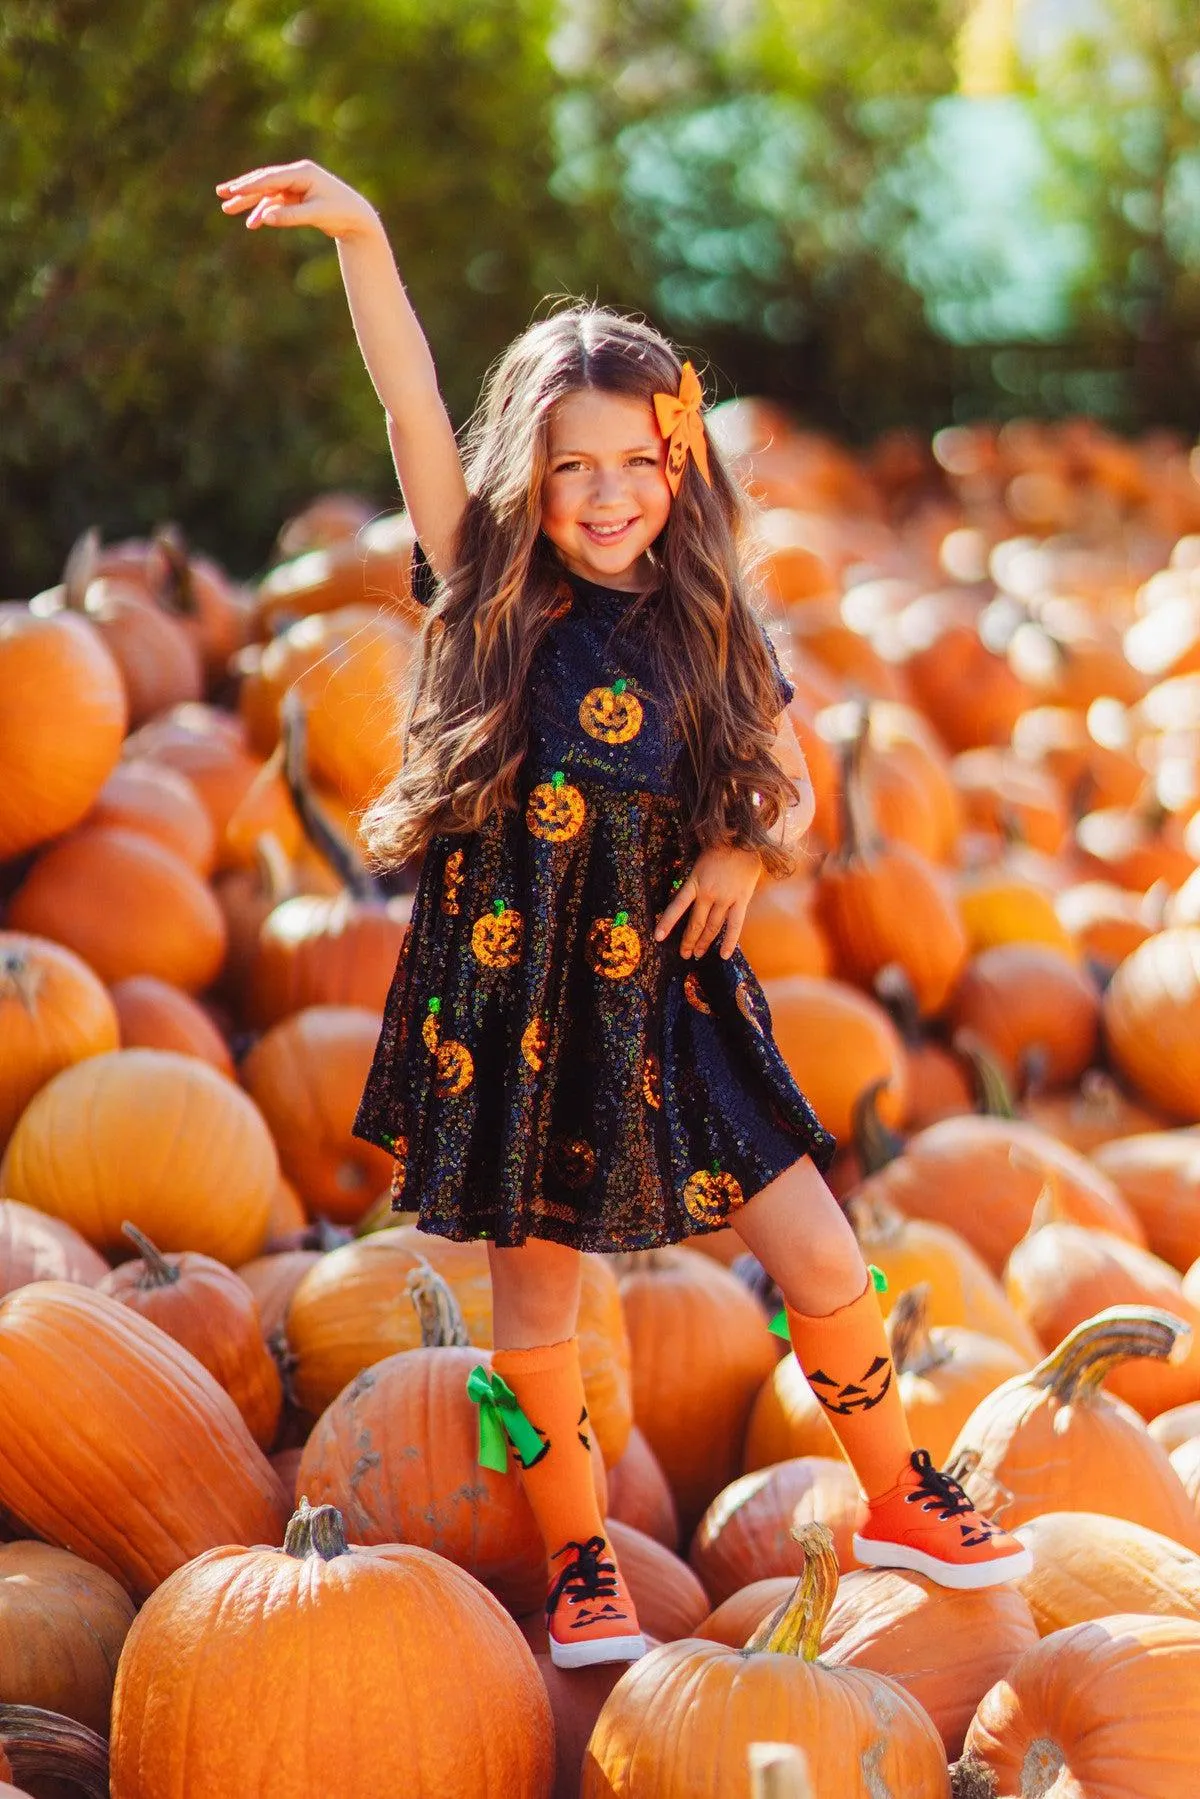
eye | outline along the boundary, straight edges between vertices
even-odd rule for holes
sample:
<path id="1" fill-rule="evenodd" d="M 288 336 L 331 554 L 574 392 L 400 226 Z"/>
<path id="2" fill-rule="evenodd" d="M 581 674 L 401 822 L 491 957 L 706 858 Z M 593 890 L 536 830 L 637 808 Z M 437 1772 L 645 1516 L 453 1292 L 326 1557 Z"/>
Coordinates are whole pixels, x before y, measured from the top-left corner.
<path id="1" fill-rule="evenodd" d="M 650 455 L 640 455 L 630 459 L 633 463 L 657 468 L 659 460 L 657 457 Z"/>
<path id="2" fill-rule="evenodd" d="M 582 463 L 577 459 L 571 459 L 564 462 L 556 463 L 553 467 L 552 472 L 556 473 L 569 472 L 582 467 Z"/>

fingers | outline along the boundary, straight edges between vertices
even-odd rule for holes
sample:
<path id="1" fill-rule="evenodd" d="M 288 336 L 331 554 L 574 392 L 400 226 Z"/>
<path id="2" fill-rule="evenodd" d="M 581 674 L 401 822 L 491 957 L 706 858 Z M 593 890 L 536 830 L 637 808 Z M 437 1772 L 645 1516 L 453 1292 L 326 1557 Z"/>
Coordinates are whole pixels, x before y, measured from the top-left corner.
<path id="1" fill-rule="evenodd" d="M 726 914 L 726 905 L 698 899 L 693 905 L 681 944 L 681 954 L 685 957 L 691 956 L 698 957 L 704 954 L 715 939 L 724 921 Z"/>
<path id="2" fill-rule="evenodd" d="M 654 933 L 656 941 L 662 941 L 668 935 L 684 912 L 697 896 L 698 888 L 694 879 L 690 874 L 677 890 L 660 916 Z"/>
<path id="3" fill-rule="evenodd" d="M 729 960 L 737 946 L 745 919 L 747 905 L 735 903 L 730 908 L 725 920 L 720 953 L 722 959 Z"/>
<path id="4" fill-rule="evenodd" d="M 262 192 L 301 183 L 310 178 L 316 166 L 306 159 L 287 164 L 262 167 L 216 184 L 216 192 L 226 194 L 248 192 Z"/>

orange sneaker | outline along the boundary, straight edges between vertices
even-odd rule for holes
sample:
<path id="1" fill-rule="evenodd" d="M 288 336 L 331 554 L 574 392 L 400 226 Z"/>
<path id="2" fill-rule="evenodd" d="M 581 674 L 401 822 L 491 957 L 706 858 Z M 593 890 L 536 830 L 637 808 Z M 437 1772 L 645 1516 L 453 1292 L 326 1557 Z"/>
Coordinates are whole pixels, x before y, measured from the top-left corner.
<path id="1" fill-rule="evenodd" d="M 1018 1579 L 1032 1570 L 1032 1553 L 975 1509 L 958 1480 L 934 1466 L 927 1450 L 915 1450 L 895 1487 L 869 1503 L 867 1525 L 852 1538 L 855 1557 L 866 1565 L 918 1571 L 942 1586 L 960 1589 L 977 1589 Z"/>
<path id="2" fill-rule="evenodd" d="M 646 1651 L 646 1643 L 610 1548 L 603 1536 L 595 1535 L 583 1542 L 570 1541 L 550 1558 L 553 1579 L 546 1604 L 546 1611 L 551 1659 L 556 1666 L 572 1669 L 602 1663 L 638 1660 Z"/>

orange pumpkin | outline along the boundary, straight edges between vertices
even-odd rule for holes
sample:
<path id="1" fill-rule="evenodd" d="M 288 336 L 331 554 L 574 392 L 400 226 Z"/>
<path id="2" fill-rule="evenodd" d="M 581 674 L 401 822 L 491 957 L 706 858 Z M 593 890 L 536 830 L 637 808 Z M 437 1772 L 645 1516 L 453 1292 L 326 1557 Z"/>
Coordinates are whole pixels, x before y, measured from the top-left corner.
<path id="1" fill-rule="evenodd" d="M 262 1030 L 311 1005 L 361 1006 L 381 1015 L 410 922 L 411 896 L 383 901 L 359 900 L 344 890 L 334 896 L 302 894 L 285 899 L 270 912 L 262 924 L 252 958 L 244 1004 L 244 1017 L 255 1027 Z"/>
<path id="2" fill-rule="evenodd" d="M 763 1309 L 732 1274 L 709 1259 L 678 1247 L 642 1254 L 620 1278 L 620 1292 L 631 1348 L 633 1411 L 669 1482 L 685 1541 L 706 1506 L 738 1469 L 742 1434 L 757 1390 L 777 1358 L 777 1341 L 768 1333 Z"/>
<path id="3" fill-rule="evenodd" d="M 115 825 L 147 834 L 181 857 L 203 878 L 212 874 L 216 857 L 216 834 L 210 815 L 192 782 L 181 771 L 146 759 L 121 762 L 111 773 L 86 816 L 88 824 Z"/>
<path id="4" fill-rule="evenodd" d="M 0 784 L 0 864 L 62 834 L 84 818 L 120 757 L 127 720 L 127 702 L 120 668 L 96 631 L 84 619 L 62 614 L 43 620 L 24 607 L 13 605 L 0 609 L 0 690 L 5 696 L 4 731 L 0 757 L 5 777 Z"/>
<path id="5" fill-rule="evenodd" d="M 108 1728 L 114 1675 L 121 1648 L 135 1614 L 134 1604 L 121 1584 L 110 1574 L 62 1548 L 31 1540 L 0 1544 L 0 1687 L 7 1705 L 36 1706 L 70 1718 L 106 1736 Z"/>
<path id="6" fill-rule="evenodd" d="M 679 1545 L 679 1529 L 677 1513 L 666 1478 L 643 1433 L 635 1424 L 630 1430 L 626 1445 L 621 1455 L 609 1468 L 609 1522 L 618 1521 L 629 1524 L 674 1551 Z"/>
<path id="7" fill-rule="evenodd" d="M 1133 951 L 1118 968 L 1106 992 L 1103 1013 L 1108 1051 L 1116 1069 L 1146 1101 L 1186 1124 L 1200 1118 L 1200 928 L 1178 928 L 1162 931 Z"/>
<path id="8" fill-rule="evenodd" d="M 241 1063 L 241 1080 L 272 1132 L 283 1171 L 296 1188 L 310 1213 L 320 1213 L 335 1222 L 355 1224 L 388 1182 L 393 1160 L 386 1151 L 351 1136 L 351 1126 L 378 1038 L 379 1015 L 361 1007 L 322 1005 L 308 1007 L 276 1024 L 261 1037 Z"/>
<path id="9" fill-rule="evenodd" d="M 235 1084 L 198 1059 L 168 1051 L 130 1049 L 92 1057 L 63 1071 L 44 1086 L 23 1113 L 0 1165 L 0 1190 L 71 1224 L 98 1249 L 125 1249 L 121 1225 L 128 1216 L 170 1249 L 193 1249 L 234 1265 L 259 1252 L 265 1238 L 278 1164 L 270 1134 L 257 1108 Z"/>
<path id="10" fill-rule="evenodd" d="M 520 959 L 524 923 L 522 914 L 507 906 L 504 899 L 493 900 L 493 910 L 477 919 L 472 928 L 472 949 L 478 960 L 485 966 L 500 969 L 510 969 L 516 966 Z"/>
<path id="11" fill-rule="evenodd" d="M 1039 1636 L 1027 1601 L 1018 1589 L 1007 1584 L 972 1593 L 940 1586 L 920 1575 L 894 1570 L 852 1572 L 842 1578 L 821 1637 L 821 1659 L 831 1667 L 860 1667 L 888 1675 L 926 1710 L 942 1738 L 948 1758 L 957 1757 L 977 1706 L 995 1682 L 1003 1679 L 1018 1656 L 1037 1642 Z"/>
<path id="12" fill-rule="evenodd" d="M 569 841 L 577 835 L 584 821 L 586 808 L 582 793 L 578 788 L 567 782 L 563 770 L 555 770 L 548 782 L 537 783 L 532 789 L 526 808 L 526 824 L 532 835 L 547 842 L 556 843 Z"/>
<path id="13" fill-rule="evenodd" d="M 93 1287 L 109 1271 L 107 1263 L 72 1226 L 37 1209 L 14 1200 L 0 1200 L 0 1295 L 32 1282 L 48 1279 L 72 1281 Z"/>
<path id="14" fill-rule="evenodd" d="M 1038 1057 L 1039 1078 L 1047 1086 L 1068 1086 L 1077 1081 L 1097 1055 L 1101 999 L 1091 978 L 1072 960 L 1047 945 L 1010 943 L 993 947 L 976 955 L 963 969 L 947 1012 L 950 1029 L 974 1032 L 1012 1079 L 1022 1074 L 1030 1058 Z"/>
<path id="15" fill-rule="evenodd" d="M 87 826 L 56 842 L 37 858 L 9 903 L 6 919 L 12 928 L 50 938 L 74 950 L 108 984 L 138 974 L 152 974 L 191 993 L 209 986 L 221 968 L 226 942 L 224 919 L 207 883 L 173 851 L 143 833 L 116 826 Z"/>
<path id="16" fill-rule="evenodd" d="M 626 679 L 620 678 L 609 687 L 599 687 L 589 690 L 580 703 L 578 715 L 582 728 L 592 737 L 609 744 L 630 742 L 641 730 L 643 719 L 642 703 Z"/>
<path id="17" fill-rule="evenodd" d="M 111 995 L 118 1021 L 121 1048 L 165 1049 L 200 1058 L 231 1079 L 235 1077 L 231 1052 L 209 1014 L 193 998 L 154 976 L 141 975 L 112 984 Z"/>
<path id="18" fill-rule="evenodd" d="M 63 583 L 35 595 L 30 604 L 31 613 L 49 619 L 67 610 L 87 619 L 109 649 L 120 668 L 129 707 L 129 721 L 132 728 L 174 704 L 200 700 L 205 679 L 199 651 L 178 620 L 170 615 L 135 586 L 116 575 L 93 574 L 94 566 L 79 569 L 71 556 Z"/>
<path id="19" fill-rule="evenodd" d="M 1200 1726 L 1200 1622 L 1119 1613 L 1052 1633 L 1024 1653 L 983 1699 L 965 1740 L 964 1761 L 994 1778 L 998 1793 L 1068 1790 L 1061 1775 L 1081 1794 L 1124 1790 L 1138 1799 L 1178 1799 L 1194 1787 L 1194 1745 Z"/>
<path id="20" fill-rule="evenodd" d="M 141 1599 L 177 1568 L 209 1547 L 241 1538 L 275 1541 L 285 1519 L 283 1491 L 229 1396 L 191 1354 L 162 1331 L 107 1295 L 66 1283 L 41 1281 L 0 1299 L 0 1504 L 48 1541 L 59 1543 L 107 1571 Z M 55 1454 L 48 1461 L 43 1455 L 47 1410 L 55 1417 Z"/>
<path id="21" fill-rule="evenodd" d="M 0 931 L 0 1148 L 7 1141 L 20 1114 L 39 1089 L 60 1070 L 90 1056 L 117 1048 L 119 1039 L 116 1011 L 101 981 L 80 957 L 62 946 L 44 938 L 15 931 Z"/>
<path id="22" fill-rule="evenodd" d="M 697 1793 L 745 1794 L 752 1741 L 820 1743 L 821 1754 L 811 1759 L 814 1799 L 842 1799 L 862 1786 L 867 1770 L 881 1793 L 903 1793 L 906 1799 L 944 1799 L 948 1783 L 945 1751 L 926 1713 L 899 1685 L 865 1669 L 830 1666 L 818 1658 L 821 1635 L 836 1588 L 837 1566 L 829 1533 L 813 1525 L 800 1532 L 805 1569 L 792 1600 L 742 1651 L 695 1638 L 660 1646 L 632 1665 L 602 1707 L 585 1755 L 580 1799 L 632 1799 L 643 1790 L 659 1799 L 693 1799 Z M 709 1728 L 713 1717 L 722 1720 L 719 1731 Z"/>
<path id="23" fill-rule="evenodd" d="M 775 1040 L 797 1084 L 809 1099 L 824 1127 L 841 1140 L 852 1132 L 854 1107 L 872 1085 L 884 1083 L 878 1101 L 880 1114 L 888 1124 L 897 1124 L 908 1103 L 907 1064 L 901 1039 L 881 1005 L 844 983 L 797 976 L 762 983 L 772 1015 Z"/>
<path id="24" fill-rule="evenodd" d="M 1181 1131 L 1157 1131 L 1150 1127 L 1136 1134 L 1109 1141 L 1089 1151 L 1094 1162 L 1116 1184 L 1142 1224 L 1150 1250 L 1184 1274 L 1200 1255 L 1200 1144 L 1192 1133 Z"/>
<path id="25" fill-rule="evenodd" d="M 1086 1510 L 1127 1518 L 1200 1550 L 1200 1525 L 1173 1467 L 1131 1407 L 1101 1391 L 1102 1381 L 1122 1360 L 1145 1356 L 1165 1360 L 1178 1350 L 1179 1320 L 1143 1307 L 1115 1306 L 1078 1326 L 1028 1375 L 1014 1377 L 983 1399 L 963 1427 L 952 1453 L 970 1452 L 977 1463 L 964 1483 L 978 1508 L 1010 1529 L 1046 1511 Z"/>
<path id="26" fill-rule="evenodd" d="M 594 971 L 611 979 L 624 979 L 634 972 L 641 959 L 641 942 L 637 931 L 628 923 L 628 913 L 619 910 L 612 918 L 596 917 L 589 927 L 586 943 L 587 960 Z"/>
<path id="27" fill-rule="evenodd" d="M 232 1398 L 260 1449 L 270 1449 L 279 1421 L 283 1396 L 279 1371 L 265 1344 L 255 1301 L 247 1286 L 231 1269 L 210 1257 L 192 1252 L 166 1257 L 144 1234 L 126 1223 L 125 1233 L 139 1252 L 136 1258 L 120 1265 L 97 1284 L 99 1289 L 146 1317 L 191 1352 Z"/>
<path id="28" fill-rule="evenodd" d="M 722 1603 L 750 1581 L 780 1575 L 796 1576 L 804 1568 L 804 1557 L 794 1527 L 818 1521 L 830 1529 L 838 1562 L 843 1569 L 853 1565 L 852 1536 L 866 1512 L 858 1482 L 848 1462 L 842 1457 L 809 1456 L 790 1459 L 736 1478 L 716 1496 L 696 1528 L 688 1558 L 714 1605 Z"/>
<path id="29" fill-rule="evenodd" d="M 551 1711 L 531 1656 L 516 1626 L 489 1594 L 440 1557 L 410 1544 L 349 1547 L 341 1518 L 330 1508 L 309 1509 L 302 1503 L 280 1548 L 224 1546 L 194 1562 L 156 1593 L 140 1613 L 119 1667 L 113 1710 L 112 1767 L 114 1799 L 150 1794 L 179 1799 L 185 1791 L 233 1794 L 244 1782 L 261 1717 L 254 1703 L 240 1704 L 224 1729 L 197 1731 L 194 1721 L 226 1703 L 232 1690 L 248 1698 L 273 1686 L 285 1664 L 293 1672 L 273 1703 L 280 1731 L 256 1782 L 262 1795 L 309 1792 L 354 1799 L 376 1799 L 381 1792 L 504 1794 L 550 1799 L 554 1757 Z M 380 1678 L 352 1707 L 312 1705 L 304 1695 L 320 1685 L 344 1645 L 370 1643 Z M 416 1706 L 404 1729 L 395 1729 L 395 1694 L 412 1691 L 430 1667 L 452 1665 L 455 1671 L 435 1706 Z"/>
<path id="30" fill-rule="evenodd" d="M 902 1153 L 862 1183 L 857 1197 L 885 1200 L 911 1217 L 944 1223 L 962 1234 L 996 1273 L 1001 1273 L 1014 1245 L 1028 1228 L 1036 1199 L 1049 1179 L 1054 1181 L 1062 1204 L 1073 1219 L 1139 1243 L 1144 1239 L 1140 1224 L 1111 1181 L 1088 1161 L 1029 1124 L 992 1116 L 943 1119 L 909 1139 Z"/>
<path id="31" fill-rule="evenodd" d="M 1033 1557 L 1033 1569 L 1018 1584 L 1030 1606 L 1039 1635 L 1119 1612 L 1155 1613 L 1186 1617 L 1200 1623 L 1200 1556 L 1158 1532 L 1127 1520 L 1085 1511 L 1047 1512 L 1025 1522 L 1016 1533 Z"/>

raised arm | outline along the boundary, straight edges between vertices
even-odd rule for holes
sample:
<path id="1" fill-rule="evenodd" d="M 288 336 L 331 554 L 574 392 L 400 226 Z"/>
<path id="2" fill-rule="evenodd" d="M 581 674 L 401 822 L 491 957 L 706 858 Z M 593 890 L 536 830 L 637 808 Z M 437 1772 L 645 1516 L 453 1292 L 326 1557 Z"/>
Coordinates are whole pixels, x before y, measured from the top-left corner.
<path id="1" fill-rule="evenodd" d="M 366 366 L 386 415 L 388 438 L 406 508 L 434 571 L 442 574 L 451 562 L 467 493 L 458 446 L 440 394 L 432 353 L 405 291 L 381 221 L 364 196 L 315 163 L 302 161 L 255 170 L 218 185 L 224 212 L 248 212 L 247 227 L 312 225 L 334 239 L 355 332 Z"/>

